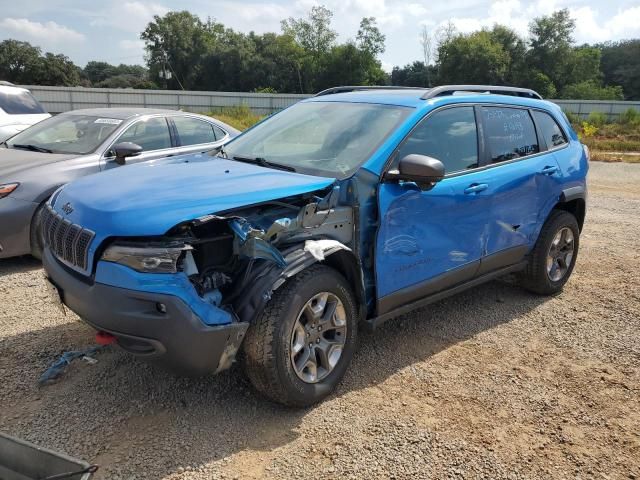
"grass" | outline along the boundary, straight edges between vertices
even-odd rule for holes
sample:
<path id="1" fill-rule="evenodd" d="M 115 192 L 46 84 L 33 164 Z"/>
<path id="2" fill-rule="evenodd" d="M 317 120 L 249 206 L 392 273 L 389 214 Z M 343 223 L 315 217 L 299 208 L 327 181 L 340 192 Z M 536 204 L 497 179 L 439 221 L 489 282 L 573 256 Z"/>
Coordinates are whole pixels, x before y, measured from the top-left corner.
<path id="1" fill-rule="evenodd" d="M 640 124 L 607 123 L 596 126 L 587 122 L 578 125 L 574 125 L 574 128 L 579 134 L 583 143 L 588 146 L 591 152 L 591 159 L 596 161 L 615 162 L 640 163 Z"/>
<path id="2" fill-rule="evenodd" d="M 246 130 L 265 117 L 255 114 L 246 104 L 241 106 L 233 107 L 225 107 L 209 113 L 208 115 L 228 124 L 241 131 Z"/>

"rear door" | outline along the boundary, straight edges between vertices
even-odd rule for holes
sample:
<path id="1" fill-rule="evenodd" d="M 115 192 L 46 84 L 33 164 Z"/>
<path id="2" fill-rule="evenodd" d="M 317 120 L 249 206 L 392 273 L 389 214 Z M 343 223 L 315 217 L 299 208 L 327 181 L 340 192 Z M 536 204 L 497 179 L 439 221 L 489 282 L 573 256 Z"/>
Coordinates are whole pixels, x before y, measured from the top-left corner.
<path id="1" fill-rule="evenodd" d="M 377 311 L 379 315 L 411 302 L 471 279 L 476 274 L 484 248 L 491 200 L 487 193 L 486 172 L 478 168 L 482 147 L 473 106 L 454 106 L 434 111 L 420 122 L 403 142 L 395 154 L 390 168 L 395 168 L 399 159 L 409 154 L 421 154 L 436 158 L 445 164 L 445 178 L 429 190 L 422 190 L 413 182 L 387 182 L 380 184 L 378 197 L 380 221 L 375 250 L 375 266 L 378 304 Z"/>
<path id="2" fill-rule="evenodd" d="M 539 226 L 559 197 L 561 187 L 558 179 L 559 167 L 553 153 L 546 151 L 545 144 L 539 141 L 532 111 L 527 108 L 508 105 L 485 105 L 477 107 L 482 122 L 487 151 L 485 180 L 488 186 L 486 193 L 491 199 L 491 210 L 488 219 L 486 245 L 479 275 L 520 261 L 535 242 Z"/>
<path id="3" fill-rule="evenodd" d="M 126 165 L 172 156 L 176 154 L 174 143 L 166 117 L 162 116 L 156 116 L 137 120 L 127 127 L 121 135 L 114 141 L 109 149 L 105 153 L 101 162 L 101 170 L 117 167 L 120 165 L 115 160 L 115 155 L 111 148 L 115 144 L 123 142 L 131 142 L 141 146 L 143 150 L 140 155 L 126 158 Z"/>

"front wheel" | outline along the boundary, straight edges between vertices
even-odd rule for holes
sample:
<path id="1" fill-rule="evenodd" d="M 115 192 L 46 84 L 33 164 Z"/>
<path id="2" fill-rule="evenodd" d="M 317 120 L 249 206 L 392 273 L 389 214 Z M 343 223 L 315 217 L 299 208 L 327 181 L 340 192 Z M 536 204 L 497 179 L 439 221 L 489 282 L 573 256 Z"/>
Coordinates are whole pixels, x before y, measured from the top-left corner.
<path id="1" fill-rule="evenodd" d="M 42 214 L 46 204 L 42 204 L 36 210 L 32 218 L 30 229 L 30 240 L 31 254 L 35 259 L 41 260 L 44 246 L 44 242 L 42 228 Z"/>
<path id="2" fill-rule="evenodd" d="M 554 210 L 545 223 L 542 229 L 537 242 L 530 256 L 528 265 L 520 277 L 522 285 L 530 291 L 543 295 L 551 295 L 560 292 L 572 273 L 577 257 L 579 246 L 579 237 L 580 233 L 577 221 L 573 215 L 565 211 Z"/>
<path id="3" fill-rule="evenodd" d="M 323 265 L 315 265 L 295 276 L 283 287 L 275 293 L 256 322 L 248 329 L 244 343 L 244 362 L 247 375 L 257 390 L 276 402 L 291 406 L 302 407 L 311 405 L 323 399 L 331 393 L 343 377 L 355 351 L 357 328 L 357 308 L 352 291 L 343 276 L 333 269 Z"/>

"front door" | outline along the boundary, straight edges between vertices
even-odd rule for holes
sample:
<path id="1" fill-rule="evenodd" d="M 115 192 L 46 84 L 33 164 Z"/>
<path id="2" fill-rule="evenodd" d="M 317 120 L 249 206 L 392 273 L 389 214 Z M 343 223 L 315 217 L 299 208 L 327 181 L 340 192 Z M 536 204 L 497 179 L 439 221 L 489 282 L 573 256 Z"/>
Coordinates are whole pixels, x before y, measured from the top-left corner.
<path id="1" fill-rule="evenodd" d="M 165 117 L 152 117 L 134 122 L 113 143 L 131 142 L 141 146 L 143 150 L 140 155 L 126 158 L 126 165 L 168 157 L 176 153 L 173 144 L 168 124 Z M 120 166 L 115 160 L 115 156 L 112 151 L 107 150 L 104 155 L 100 166 L 101 170 L 111 169 Z"/>
<path id="2" fill-rule="evenodd" d="M 408 154 L 421 154 L 436 158 L 445 164 L 445 178 L 428 191 L 423 191 L 413 182 L 385 183 L 380 184 L 378 199 L 380 216 L 380 223 L 377 235 L 375 257 L 377 292 L 377 314 L 381 315 L 398 307 L 470 279 L 476 274 L 486 242 L 486 232 L 491 200 L 487 194 L 486 171 L 478 170 L 480 154 L 474 107 L 468 106 L 457 106 L 438 110 L 423 119 L 403 142 L 394 156 L 394 163 Z"/>

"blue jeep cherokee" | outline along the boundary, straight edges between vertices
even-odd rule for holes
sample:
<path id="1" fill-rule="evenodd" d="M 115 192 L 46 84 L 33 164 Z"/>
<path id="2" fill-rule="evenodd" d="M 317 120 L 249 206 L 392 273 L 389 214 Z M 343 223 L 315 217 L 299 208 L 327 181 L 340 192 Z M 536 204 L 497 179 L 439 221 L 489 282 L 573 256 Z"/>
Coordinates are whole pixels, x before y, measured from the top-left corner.
<path id="1" fill-rule="evenodd" d="M 257 389 L 275 401 L 294 406 L 307 406 L 327 396 L 343 376 L 353 356 L 359 324 L 372 329 L 392 317 L 508 273 L 516 273 L 524 287 L 543 296 L 560 291 L 574 269 L 585 212 L 588 154 L 559 108 L 528 89 L 486 86 L 445 86 L 428 89 L 345 87 L 332 88 L 266 119 L 213 154 L 183 156 L 161 165 L 138 165 L 76 180 L 51 197 L 43 222 L 45 268 L 62 301 L 81 318 L 129 352 L 193 375 L 228 369 L 239 351 L 246 373 Z"/>

